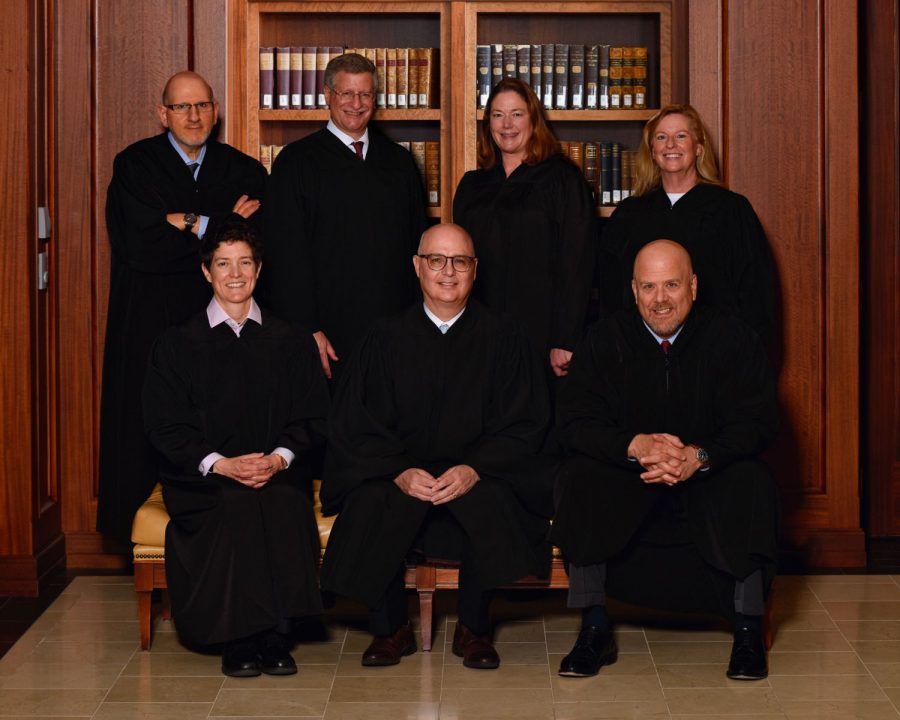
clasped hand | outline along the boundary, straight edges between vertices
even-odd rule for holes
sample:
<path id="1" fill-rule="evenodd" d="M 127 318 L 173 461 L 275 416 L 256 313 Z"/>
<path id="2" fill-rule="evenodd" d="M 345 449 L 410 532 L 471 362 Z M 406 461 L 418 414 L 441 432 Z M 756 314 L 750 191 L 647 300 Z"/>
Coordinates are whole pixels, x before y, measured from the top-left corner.
<path id="1" fill-rule="evenodd" d="M 417 499 L 437 505 L 449 502 L 467 493 L 479 480 L 478 473 L 469 465 L 458 465 L 450 468 L 436 478 L 426 471 L 420 468 L 409 468 L 394 479 L 395 484 L 406 494 Z"/>
<path id="2" fill-rule="evenodd" d="M 655 433 L 651 434 L 637 434 L 628 446 L 628 456 L 636 459 L 645 470 L 640 476 L 645 483 L 663 483 L 671 486 L 689 479 L 700 468 L 700 463 L 686 450 L 685 445 L 677 436 L 665 433 Z"/>
<path id="3" fill-rule="evenodd" d="M 266 455 L 260 452 L 229 458 L 218 459 L 211 469 L 217 474 L 222 475 L 254 489 L 258 489 L 266 485 L 273 475 L 286 468 L 286 463 L 281 455 L 274 453 Z"/>

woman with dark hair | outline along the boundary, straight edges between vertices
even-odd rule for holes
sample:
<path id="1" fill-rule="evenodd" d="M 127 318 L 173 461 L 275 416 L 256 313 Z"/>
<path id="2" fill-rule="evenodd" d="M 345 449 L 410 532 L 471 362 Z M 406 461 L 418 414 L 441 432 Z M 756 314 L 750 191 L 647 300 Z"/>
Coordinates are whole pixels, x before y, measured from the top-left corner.
<path id="1" fill-rule="evenodd" d="M 660 238 L 675 240 L 689 251 L 698 280 L 698 302 L 717 306 L 738 316 L 754 329 L 767 344 L 771 344 L 774 327 L 774 279 L 769 247 L 760 221 L 746 198 L 723 187 L 720 182 L 716 159 L 697 111 L 689 105 L 669 105 L 657 112 L 645 125 L 637 158 L 633 195 L 618 206 L 602 234 L 600 262 L 605 281 L 601 283 L 604 315 L 633 304 L 631 284 L 633 261 L 643 245 Z"/>
<path id="2" fill-rule="evenodd" d="M 329 396 L 314 340 L 259 309 L 252 296 L 261 267 L 259 242 L 253 227 L 236 221 L 201 241 L 201 268 L 214 293 L 206 310 L 160 336 L 152 351 L 143 392 L 144 423 L 150 441 L 162 456 L 161 473 L 165 503 L 171 519 L 166 530 L 166 572 L 177 633 L 191 645 L 223 644 L 222 671 L 229 676 L 282 675 L 297 673 L 289 642 L 290 619 L 322 612 L 316 570 L 320 542 L 310 500 L 306 455 L 322 439 Z"/>
<path id="3" fill-rule="evenodd" d="M 556 377 L 565 375 L 575 346 L 582 332 L 590 292 L 596 232 L 596 214 L 589 189 L 580 171 L 560 153 L 559 145 L 547 126 L 539 100 L 528 85 L 517 79 L 507 78 L 495 85 L 488 100 L 478 134 L 477 147 L 478 169 L 465 174 L 456 191 L 453 209 L 454 222 L 467 229 L 474 241 L 480 269 L 473 294 L 493 310 L 509 313 L 523 322 L 532 342 Z"/>

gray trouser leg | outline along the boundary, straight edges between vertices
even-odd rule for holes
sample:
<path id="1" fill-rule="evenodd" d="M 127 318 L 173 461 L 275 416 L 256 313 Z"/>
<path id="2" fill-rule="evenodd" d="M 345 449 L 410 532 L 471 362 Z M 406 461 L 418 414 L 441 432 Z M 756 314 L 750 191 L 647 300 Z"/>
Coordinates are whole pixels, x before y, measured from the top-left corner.
<path id="1" fill-rule="evenodd" d="M 734 603 L 735 612 L 745 615 L 760 616 L 765 613 L 765 601 L 763 587 L 762 571 L 758 569 L 744 579 L 735 582 Z"/>
<path id="2" fill-rule="evenodd" d="M 569 584 L 567 603 L 568 608 L 583 608 L 598 605 L 606 605 L 605 583 L 606 579 L 606 563 L 584 566 L 577 566 L 570 563 L 568 568 Z"/>

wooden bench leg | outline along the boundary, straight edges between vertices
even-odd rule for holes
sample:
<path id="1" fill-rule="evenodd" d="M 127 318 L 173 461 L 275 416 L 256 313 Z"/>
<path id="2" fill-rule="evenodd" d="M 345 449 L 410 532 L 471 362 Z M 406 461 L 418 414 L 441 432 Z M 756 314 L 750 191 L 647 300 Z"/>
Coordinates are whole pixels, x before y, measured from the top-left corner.
<path id="1" fill-rule="evenodd" d="M 150 649 L 151 639 L 151 631 L 152 615 L 151 611 L 152 603 L 152 591 L 137 591 L 138 603 L 138 614 L 141 650 L 146 651 Z"/>
<path id="2" fill-rule="evenodd" d="M 428 565 L 418 565 L 416 569 L 416 585 L 419 601 L 420 629 L 423 651 L 430 651 L 432 647 L 433 609 L 433 599 L 436 583 L 436 568 Z"/>

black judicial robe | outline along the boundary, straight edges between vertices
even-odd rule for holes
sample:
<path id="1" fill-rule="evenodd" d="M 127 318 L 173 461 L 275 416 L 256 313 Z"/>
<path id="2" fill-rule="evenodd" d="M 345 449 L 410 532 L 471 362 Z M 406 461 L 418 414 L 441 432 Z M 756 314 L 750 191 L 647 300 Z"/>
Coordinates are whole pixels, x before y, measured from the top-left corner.
<path id="1" fill-rule="evenodd" d="M 180 323 L 205 307 L 210 297 L 209 286 L 199 269 L 199 240 L 193 233 L 178 231 L 164 220 L 167 213 L 193 211 L 211 218 L 206 232 L 215 232 L 218 225 L 229 216 L 236 200 L 243 194 L 262 199 L 266 172 L 257 161 L 226 145 L 210 140 L 196 182 L 164 133 L 135 143 L 117 155 L 107 196 L 106 219 L 112 254 L 103 373 L 100 432 L 100 475 L 97 527 L 100 532 L 128 539 L 134 514 L 158 481 L 157 461 L 144 435 L 140 396 L 151 345 L 166 328 Z"/>
<path id="2" fill-rule="evenodd" d="M 454 222 L 465 228 L 473 238 L 479 262 L 473 296 L 495 311 L 508 313 L 523 323 L 536 350 L 541 353 L 545 365 L 551 348 L 574 349 L 582 334 L 593 275 L 594 256 L 597 242 L 596 212 L 589 189 L 580 171 L 562 155 L 556 155 L 535 166 L 521 165 L 507 178 L 501 163 L 490 169 L 466 172 L 457 189 L 453 209 Z"/>
<path id="3" fill-rule="evenodd" d="M 663 503 L 669 511 L 655 517 L 662 523 L 681 513 L 688 534 L 681 539 L 693 545 L 707 565 L 735 580 L 763 567 L 767 580 L 773 574 L 776 552 L 777 499 L 771 473 L 757 458 L 773 438 L 777 423 L 774 378 L 765 352 L 756 334 L 737 318 L 696 304 L 667 357 L 635 311 L 623 311 L 594 325 L 574 356 L 568 380 L 558 395 L 557 420 L 563 442 L 570 454 L 558 479 L 558 507 L 551 537 L 575 565 L 589 565 L 616 558 L 639 533 L 654 542 L 668 530 L 648 531 L 644 523 Z M 627 446 L 637 433 L 667 432 L 709 451 L 711 468 L 674 487 L 644 484 L 639 476 L 644 468 L 627 458 Z M 656 576 L 632 577 L 633 584 L 640 586 L 623 599 L 641 598 L 644 604 L 652 604 Z M 675 597 L 667 587 L 666 603 Z"/>
<path id="4" fill-rule="evenodd" d="M 419 296 L 411 261 L 425 226 L 423 184 L 410 153 L 369 126 L 369 148 L 364 162 L 325 128 L 283 148 L 274 164 L 267 194 L 265 220 L 266 268 L 261 287 L 275 313 L 287 320 L 294 321 L 311 331 L 325 331 L 341 361 L 331 366 L 337 374 L 374 318 L 399 313 Z"/>
<path id="5" fill-rule="evenodd" d="M 403 494 L 392 480 L 407 468 L 420 467 L 437 476 L 453 465 L 469 464 L 481 477 L 470 492 L 444 506 L 469 539 L 482 588 L 491 588 L 527 574 L 546 574 L 551 550 L 546 541 L 551 506 L 552 468 L 535 454 L 543 439 L 549 419 L 546 383 L 535 354 L 516 322 L 490 312 L 472 300 L 463 314 L 444 336 L 427 317 L 419 303 L 400 316 L 378 321 L 362 341 L 338 386 L 329 425 L 329 443 L 322 489 L 323 510 L 339 513 L 330 536 L 321 574 L 322 588 L 374 606 L 398 571 L 422 528 L 431 505 Z M 441 553 L 452 544 L 447 537 L 432 539 L 440 549 L 433 552 L 426 537 L 425 554 Z"/>
<path id="6" fill-rule="evenodd" d="M 718 307 L 737 315 L 755 330 L 766 344 L 772 343 L 775 330 L 775 279 L 769 246 L 761 224 L 748 200 L 743 196 L 716 185 L 701 183 L 695 186 L 672 206 L 665 192 L 659 187 L 642 196 L 629 198 L 619 204 L 602 232 L 600 262 L 603 315 L 609 315 L 621 308 L 631 307 L 634 302 L 631 284 L 635 257 L 642 247 L 653 240 L 665 238 L 677 241 L 689 251 L 698 280 L 698 302 Z"/>
<path id="7" fill-rule="evenodd" d="M 166 571 L 174 618 L 180 635 L 191 643 L 208 644 L 241 638 L 275 626 L 282 618 L 316 614 L 321 610 L 316 570 L 319 548 L 318 533 L 308 493 L 308 475 L 304 466 L 305 453 L 322 438 L 328 407 L 328 392 L 313 339 L 264 312 L 262 326 L 248 319 L 239 338 L 225 323 L 210 329 L 205 310 L 181 326 L 168 330 L 153 346 L 143 396 L 148 437 L 163 456 L 162 473 L 164 497 L 171 519 L 166 532 Z M 197 466 L 214 451 L 229 457 L 255 452 L 269 453 L 277 447 L 285 447 L 297 455 L 288 470 L 277 473 L 265 487 L 255 490 L 214 472 L 202 477 Z"/>

